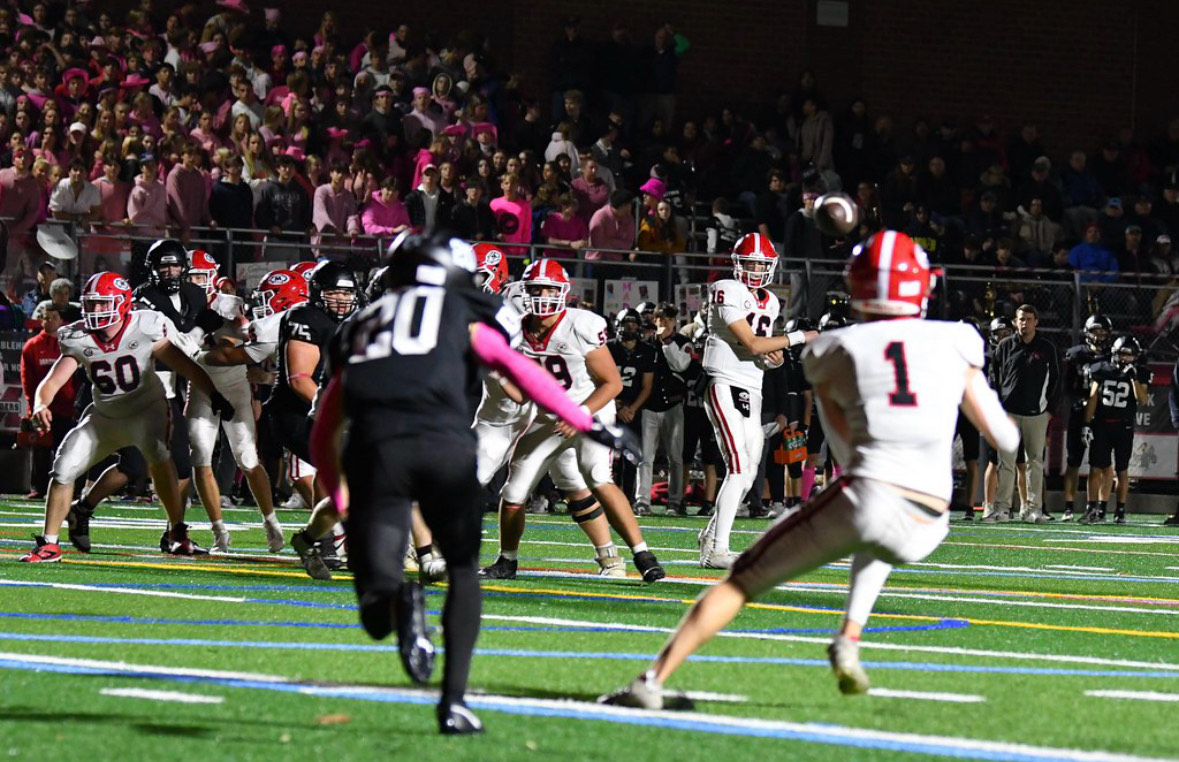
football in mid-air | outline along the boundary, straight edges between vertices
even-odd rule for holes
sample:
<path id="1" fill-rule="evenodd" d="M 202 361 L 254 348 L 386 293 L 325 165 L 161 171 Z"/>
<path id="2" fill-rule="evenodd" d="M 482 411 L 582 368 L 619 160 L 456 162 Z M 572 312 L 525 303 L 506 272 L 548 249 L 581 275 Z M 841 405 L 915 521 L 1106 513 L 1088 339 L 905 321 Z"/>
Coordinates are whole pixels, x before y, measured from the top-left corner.
<path id="1" fill-rule="evenodd" d="M 839 192 L 831 192 L 820 197 L 815 201 L 814 212 L 814 219 L 817 227 L 821 233 L 833 238 L 842 238 L 852 233 L 857 227 L 859 223 L 859 213 L 857 204 L 850 196 Z"/>

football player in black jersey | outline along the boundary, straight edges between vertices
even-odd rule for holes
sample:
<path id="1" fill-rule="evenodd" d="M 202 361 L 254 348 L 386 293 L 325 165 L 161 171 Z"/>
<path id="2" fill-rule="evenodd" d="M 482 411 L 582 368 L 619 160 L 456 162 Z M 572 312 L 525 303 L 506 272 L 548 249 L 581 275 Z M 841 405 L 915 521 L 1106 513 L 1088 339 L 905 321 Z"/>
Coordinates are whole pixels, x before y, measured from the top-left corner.
<path id="1" fill-rule="evenodd" d="M 686 376 L 691 366 L 692 358 L 689 339 L 677 332 L 679 310 L 671 303 L 661 303 L 655 310 L 655 334 L 649 339 L 656 351 L 655 387 L 642 413 L 642 436 L 644 457 L 639 469 L 638 492 L 650 494 L 655 457 L 661 442 L 668 458 L 667 514 L 686 515 L 684 488 L 683 453 L 684 443 L 684 407 L 687 390 Z"/>
<path id="2" fill-rule="evenodd" d="M 330 579 L 330 569 L 342 566 L 334 551 L 334 540 L 329 534 L 338 519 L 321 485 L 317 484 L 308 445 L 311 422 L 308 416 L 324 372 L 328 345 L 340 324 L 354 312 L 358 302 L 359 286 L 353 272 L 344 263 L 325 261 L 314 267 L 309 278 L 309 301 L 284 312 L 280 325 L 275 389 L 266 403 L 277 438 L 294 457 L 295 486 L 307 504 L 313 506 L 312 515 L 306 527 L 291 538 L 291 546 L 298 552 L 308 574 L 317 579 Z"/>
<path id="3" fill-rule="evenodd" d="M 1114 523 L 1125 524 L 1126 502 L 1129 489 L 1128 468 L 1133 446 L 1135 418 L 1138 405 L 1146 403 L 1152 374 L 1146 366 L 1137 364 L 1142 354 L 1141 344 L 1134 336 L 1124 335 L 1116 339 L 1111 348 L 1111 357 L 1089 366 L 1090 394 L 1084 413 L 1088 430 L 1081 435 L 1090 442 L 1090 473 L 1088 481 L 1088 504 L 1081 523 L 1090 524 L 1104 520 L 1099 501 L 1100 485 L 1110 478 L 1109 470 L 1111 463 L 1117 475 L 1117 503 Z"/>
<path id="4" fill-rule="evenodd" d="M 1108 358 L 1113 329 L 1112 321 L 1106 316 L 1094 313 L 1088 317 L 1083 328 L 1084 342 L 1068 349 L 1065 353 L 1064 384 L 1070 403 L 1066 440 L 1067 444 L 1067 455 L 1064 488 L 1065 509 L 1061 520 L 1068 521 L 1074 517 L 1075 499 L 1078 480 L 1078 471 L 1088 445 L 1082 434 L 1085 427 L 1085 409 L 1090 397 L 1090 381 L 1088 370 L 1090 366 Z"/>
<path id="5" fill-rule="evenodd" d="M 622 390 L 615 400 L 618 420 L 634 432 L 637 438 L 642 436 L 642 410 L 647 403 L 654 388 L 656 364 L 656 351 L 652 345 L 642 340 L 643 321 L 639 311 L 627 308 L 618 314 L 615 325 L 616 335 L 606 345 L 619 371 L 622 383 Z M 650 489 L 645 495 L 637 491 L 637 469 L 633 464 L 623 461 L 615 463 L 617 484 L 632 502 L 635 516 L 650 514 Z"/>
<path id="6" fill-rule="evenodd" d="M 509 348 L 504 336 L 519 340 L 519 316 L 498 297 L 474 286 L 475 252 L 464 242 L 440 234 L 407 238 L 393 251 L 387 274 L 392 290 L 347 323 L 331 344 L 329 382 L 319 397 L 311 446 L 325 482 L 341 509 L 347 507 L 351 562 L 362 625 L 373 638 L 382 639 L 397 629 L 402 665 L 417 683 L 430 679 L 434 650 L 427 636 L 422 588 L 404 581 L 402 564 L 413 501 L 417 501 L 448 563 L 449 584 L 442 618 L 447 660 L 437 717 L 441 732 L 450 734 L 479 733 L 483 725 L 464 703 L 469 667 L 481 615 L 481 595 L 477 575 L 481 534 L 480 489 L 476 474 L 476 439 L 471 427 L 483 384 L 479 360 L 489 364 L 572 427 L 637 459 L 638 453 L 622 428 L 597 425 L 542 368 Z M 349 424 L 347 442 L 341 442 L 345 422 Z"/>

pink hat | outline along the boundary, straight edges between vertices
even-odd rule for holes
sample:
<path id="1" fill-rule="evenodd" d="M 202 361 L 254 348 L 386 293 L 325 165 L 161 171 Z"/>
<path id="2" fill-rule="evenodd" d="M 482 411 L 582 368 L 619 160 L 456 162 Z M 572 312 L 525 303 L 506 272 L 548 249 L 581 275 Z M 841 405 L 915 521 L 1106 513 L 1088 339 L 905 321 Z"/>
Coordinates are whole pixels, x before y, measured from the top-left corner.
<path id="1" fill-rule="evenodd" d="M 107 44 L 104 36 L 100 35 L 96 35 L 93 39 L 90 40 L 90 44 L 91 48 L 98 47 L 106 48 Z"/>
<path id="2" fill-rule="evenodd" d="M 662 200 L 666 191 L 666 187 L 665 183 L 655 178 L 651 178 L 639 188 L 641 192 L 652 196 L 658 200 Z"/>
<path id="3" fill-rule="evenodd" d="M 306 60 L 308 57 L 308 53 L 304 50 L 300 50 L 295 52 L 292 56 L 292 61 L 296 61 Z"/>
<path id="4" fill-rule="evenodd" d="M 418 86 L 420 87 L 414 87 L 412 91 L 413 96 L 416 97 L 419 95 L 429 95 L 429 91 L 427 88 Z"/>
<path id="5" fill-rule="evenodd" d="M 438 172 L 438 167 L 433 163 L 428 163 L 422 168 L 421 173 L 424 174 L 431 171 Z"/>
<path id="6" fill-rule="evenodd" d="M 133 73 L 122 80 L 121 85 L 124 88 L 142 87 L 150 84 L 150 80 L 149 80 L 137 73 Z"/>
<path id="7" fill-rule="evenodd" d="M 226 9 L 245 14 L 249 14 L 249 9 L 242 0 L 216 0 L 215 4 Z"/>
<path id="8" fill-rule="evenodd" d="M 312 55 L 318 54 L 320 55 L 324 54 L 325 50 L 324 45 L 317 45 L 311 51 Z"/>
<path id="9" fill-rule="evenodd" d="M 222 44 L 219 40 L 210 40 L 199 45 L 200 50 L 206 54 L 213 53 L 220 49 Z"/>
<path id="10" fill-rule="evenodd" d="M 22 12 L 18 12 L 17 17 L 18 25 L 25 26 L 34 26 L 35 23 L 32 17 Z"/>
<path id="11" fill-rule="evenodd" d="M 486 133 L 496 136 L 497 132 L 496 126 L 490 122 L 481 122 L 473 124 L 472 131 L 473 135 L 478 136 L 479 134 Z"/>
<path id="12" fill-rule="evenodd" d="M 455 124 L 446 126 L 442 131 L 442 134 L 449 136 L 461 136 L 465 134 L 465 130 L 461 125 Z"/>
<path id="13" fill-rule="evenodd" d="M 281 16 L 280 9 L 276 8 L 264 8 L 264 19 L 268 22 L 276 22 L 280 20 Z"/>
<path id="14" fill-rule="evenodd" d="M 288 146 L 283 152 L 284 155 L 289 156 L 298 161 L 302 161 L 306 158 L 302 149 L 298 146 Z"/>
<path id="15" fill-rule="evenodd" d="M 325 132 L 329 138 L 334 140 L 343 138 L 348 136 L 349 132 L 348 129 L 336 127 L 328 127 Z"/>
<path id="16" fill-rule="evenodd" d="M 286 50 L 286 46 L 282 44 L 277 44 L 271 47 L 271 58 L 285 54 Z"/>
<path id="17" fill-rule="evenodd" d="M 354 149 L 360 149 L 367 148 L 371 143 L 371 139 L 366 138 L 359 141 L 354 144 Z"/>
<path id="18" fill-rule="evenodd" d="M 62 84 L 66 86 L 71 79 L 80 78 L 82 81 L 82 85 L 83 89 L 87 88 L 89 84 L 89 78 L 88 74 L 84 69 L 78 68 L 70 68 L 65 71 L 62 77 Z"/>

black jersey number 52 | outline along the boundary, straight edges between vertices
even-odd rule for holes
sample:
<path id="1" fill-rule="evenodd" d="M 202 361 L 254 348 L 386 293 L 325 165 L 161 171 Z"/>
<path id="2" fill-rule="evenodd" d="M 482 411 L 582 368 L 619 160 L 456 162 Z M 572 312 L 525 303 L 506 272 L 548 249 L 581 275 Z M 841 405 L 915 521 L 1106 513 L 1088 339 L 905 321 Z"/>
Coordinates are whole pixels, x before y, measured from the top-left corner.
<path id="1" fill-rule="evenodd" d="M 400 293 L 386 296 L 379 311 L 365 317 L 357 328 L 349 362 L 354 364 L 386 358 L 392 354 L 411 356 L 427 354 L 437 346 L 439 330 L 445 293 L 443 289 L 432 287 L 416 287 Z"/>

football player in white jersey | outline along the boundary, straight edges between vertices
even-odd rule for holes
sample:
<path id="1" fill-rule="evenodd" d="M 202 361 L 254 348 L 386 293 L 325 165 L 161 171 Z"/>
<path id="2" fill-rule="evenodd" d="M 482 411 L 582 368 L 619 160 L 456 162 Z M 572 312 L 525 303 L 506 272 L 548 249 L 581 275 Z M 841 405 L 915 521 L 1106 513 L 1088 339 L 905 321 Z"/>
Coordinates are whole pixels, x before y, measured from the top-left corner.
<path id="1" fill-rule="evenodd" d="M 116 273 L 102 272 L 90 277 L 82 292 L 83 319 L 59 330 L 62 354 L 35 392 L 32 416 L 37 425 L 46 430 L 53 419 L 48 404 L 79 366 L 84 367 L 93 385 L 94 399 L 75 428 L 67 435 L 56 453 L 42 536 L 36 536 L 36 548 L 19 560 L 27 562 L 60 562 L 59 531 L 69 509 L 75 481 L 97 461 L 120 448 L 134 446 L 141 451 L 148 463 L 153 483 L 168 516 L 169 528 L 165 535 L 167 552 L 190 556 L 194 551 L 183 520 L 184 506 L 169 445 L 172 420 L 163 384 L 154 370 L 156 360 L 163 361 L 208 395 L 212 409 L 229 421 L 235 416 L 233 406 L 217 391 L 207 373 L 172 342 L 180 337 L 174 325 L 162 314 L 149 310 L 131 311 L 132 295 L 128 282 Z"/>
<path id="2" fill-rule="evenodd" d="M 719 569 L 730 568 L 737 555 L 729 550 L 732 525 L 743 497 L 754 487 L 765 439 L 761 421 L 761 396 L 763 368 L 781 366 L 785 349 L 802 344 L 818 335 L 815 331 L 796 331 L 776 338 L 772 330 L 780 310 L 778 298 L 765 287 L 771 282 L 779 258 L 767 236 L 751 232 L 740 239 L 733 250 L 734 278 L 719 280 L 709 286 L 707 332 L 702 366 L 710 378 L 704 402 L 728 471 L 717 493 L 715 511 L 707 527 L 699 535 L 701 567 Z"/>
<path id="3" fill-rule="evenodd" d="M 610 449 L 589 440 L 573 437 L 573 430 L 549 415 L 537 415 L 530 427 L 517 440 L 507 481 L 501 494 L 500 523 L 500 551 L 497 560 L 482 571 L 483 576 L 500 579 L 516 577 L 517 554 L 525 523 L 523 504 L 543 476 L 568 449 L 575 452 L 577 466 L 590 492 L 567 492 L 571 514 L 594 545 L 599 565 L 605 575 L 615 577 L 620 563 L 607 526 L 598 519 L 604 515 L 632 549 L 634 564 L 648 583 L 665 577 L 665 572 L 646 545 L 626 495 L 612 482 Z M 606 345 L 606 321 L 592 312 L 565 306 L 570 284 L 566 271 L 554 260 L 542 259 L 531 264 L 524 273 L 527 313 L 521 352 L 539 362 L 566 388 L 568 396 L 606 424 L 614 423 L 614 398 L 621 389 L 621 378 Z M 571 486 L 554 473 L 558 488 L 567 490 Z"/>
<path id="4" fill-rule="evenodd" d="M 949 501 L 952 493 L 952 445 L 960 409 L 995 447 L 1010 453 L 1019 444 L 1019 432 L 982 374 L 983 343 L 977 332 L 965 324 L 921 320 L 933 279 L 926 254 L 909 236 L 886 230 L 871 237 L 853 252 L 846 272 L 853 308 L 864 322 L 819 337 L 803 353 L 804 368 L 816 395 L 828 439 L 845 474 L 797 513 L 778 522 L 739 558 L 728 576 L 697 600 L 649 669 L 624 688 L 600 699 L 606 703 L 654 709 L 663 707 L 662 685 L 682 662 L 730 622 L 746 603 L 784 582 L 851 554 L 851 582 L 844 620 L 827 653 L 843 694 L 866 693 L 870 682 L 858 658 L 860 633 L 894 564 L 916 562 L 931 553 L 947 534 Z"/>
<path id="5" fill-rule="evenodd" d="M 221 495 L 212 467 L 213 455 L 220 431 L 224 429 L 231 452 L 249 486 L 262 515 L 269 552 L 278 553 L 284 545 L 282 530 L 274 513 L 269 476 L 259 460 L 251 389 L 246 366 L 212 366 L 205 363 L 206 352 L 195 357 L 213 380 L 219 390 L 240 413 L 231 421 L 223 421 L 211 410 L 208 397 L 198 389 L 190 386 L 185 414 L 188 426 L 195 485 L 204 505 L 220 505 Z M 213 334 L 214 345 L 238 346 L 242 343 L 246 321 L 244 300 L 236 295 L 221 293 L 216 290 L 216 261 L 204 251 L 191 251 L 190 280 L 205 289 L 211 309 L 224 319 L 224 326 Z M 230 542 L 229 532 L 222 525 L 219 532 L 215 530 L 213 551 L 227 552 Z M 292 273 L 286 277 L 299 281 L 303 280 Z"/>

